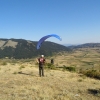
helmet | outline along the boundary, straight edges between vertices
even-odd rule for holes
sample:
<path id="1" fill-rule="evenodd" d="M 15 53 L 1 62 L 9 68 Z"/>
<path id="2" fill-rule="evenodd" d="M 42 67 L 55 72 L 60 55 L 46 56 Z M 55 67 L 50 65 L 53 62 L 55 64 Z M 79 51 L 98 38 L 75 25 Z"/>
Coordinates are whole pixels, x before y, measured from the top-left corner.
<path id="1" fill-rule="evenodd" d="M 41 57 L 44 57 L 44 55 L 41 55 Z"/>

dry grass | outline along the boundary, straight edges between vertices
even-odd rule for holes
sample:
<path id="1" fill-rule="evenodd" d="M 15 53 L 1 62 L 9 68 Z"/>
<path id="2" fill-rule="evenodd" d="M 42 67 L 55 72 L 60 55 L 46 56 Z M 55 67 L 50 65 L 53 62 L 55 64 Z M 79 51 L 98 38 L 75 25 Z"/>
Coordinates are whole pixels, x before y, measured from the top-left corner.
<path id="1" fill-rule="evenodd" d="M 63 54 L 65 55 L 55 57 L 55 64 L 57 64 L 59 66 L 64 66 L 62 65 L 70 66 L 74 66 L 78 69 L 81 69 L 79 68 L 84 69 L 96 69 L 100 70 L 100 66 L 99 68 L 100 64 L 100 54 L 97 49 L 80 49 L 82 50 L 77 50 L 70 54 Z"/>
<path id="2" fill-rule="evenodd" d="M 77 73 L 67 72 L 69 71 L 55 70 L 51 70 L 45 69 L 45 77 L 39 77 L 38 72 L 38 67 L 36 64 L 35 59 L 21 60 L 11 60 L 8 59 L 4 60 L 0 60 L 0 100 L 90 100 L 100 100 L 100 81 L 96 79 L 93 79 Z M 98 53 L 94 50 L 86 50 L 88 51 L 81 50 L 83 51 L 75 51 L 75 53 L 62 55 L 63 56 L 57 56 L 53 57 L 55 60 L 55 65 L 59 66 L 66 65 L 70 66 L 74 66 L 79 69 L 85 66 L 84 70 L 85 69 L 88 67 L 89 63 L 86 62 L 91 62 L 95 65 L 96 69 L 97 69 L 100 64 L 99 61 L 100 60 L 99 57 L 100 54 Z M 50 58 L 49 59 L 48 57 L 47 62 L 50 62 Z M 6 62 L 6 64 L 3 64 L 3 62 Z M 84 54 L 85 56 L 85 57 L 83 56 Z"/>

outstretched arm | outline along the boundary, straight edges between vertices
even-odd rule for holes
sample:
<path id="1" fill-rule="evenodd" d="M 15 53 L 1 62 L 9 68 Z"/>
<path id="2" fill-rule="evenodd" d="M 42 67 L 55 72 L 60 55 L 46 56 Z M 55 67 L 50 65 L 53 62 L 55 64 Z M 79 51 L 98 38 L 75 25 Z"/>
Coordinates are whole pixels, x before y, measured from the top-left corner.
<path id="1" fill-rule="evenodd" d="M 36 62 L 39 63 L 39 61 L 40 60 L 36 59 Z"/>

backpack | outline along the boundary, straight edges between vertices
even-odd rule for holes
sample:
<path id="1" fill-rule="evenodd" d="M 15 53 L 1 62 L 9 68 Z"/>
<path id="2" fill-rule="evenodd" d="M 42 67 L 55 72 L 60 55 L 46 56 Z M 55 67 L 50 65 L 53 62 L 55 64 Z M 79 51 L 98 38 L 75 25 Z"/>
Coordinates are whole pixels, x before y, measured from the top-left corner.
<path id="1" fill-rule="evenodd" d="M 44 58 L 39 58 L 39 63 L 43 64 L 45 60 Z"/>

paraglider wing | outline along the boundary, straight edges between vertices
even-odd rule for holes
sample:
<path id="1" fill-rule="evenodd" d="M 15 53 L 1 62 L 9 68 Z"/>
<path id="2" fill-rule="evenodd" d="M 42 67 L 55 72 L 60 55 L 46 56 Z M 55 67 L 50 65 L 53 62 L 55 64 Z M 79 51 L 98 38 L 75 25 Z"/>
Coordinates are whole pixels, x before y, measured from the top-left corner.
<path id="1" fill-rule="evenodd" d="M 43 37 L 38 41 L 37 48 L 38 50 L 41 46 L 42 42 L 46 40 L 47 38 L 51 37 L 55 37 L 61 41 L 62 40 L 58 35 L 54 34 L 49 34 L 51 35 L 47 35 Z"/>

